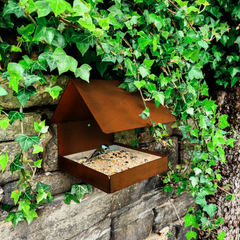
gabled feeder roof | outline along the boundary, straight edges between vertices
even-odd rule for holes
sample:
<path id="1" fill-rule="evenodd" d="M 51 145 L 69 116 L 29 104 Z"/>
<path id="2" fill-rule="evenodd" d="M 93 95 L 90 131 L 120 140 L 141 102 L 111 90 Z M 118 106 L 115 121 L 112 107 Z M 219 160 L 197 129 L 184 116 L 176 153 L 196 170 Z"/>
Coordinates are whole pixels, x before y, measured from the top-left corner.
<path id="1" fill-rule="evenodd" d="M 145 108 L 139 92 L 131 93 L 117 87 L 123 82 L 116 80 L 92 80 L 88 83 L 80 79 L 71 79 L 69 82 L 63 95 L 51 120 L 51 123 L 58 123 L 75 122 L 77 121 L 95 119 L 104 133 L 111 133 L 149 126 L 151 125 L 148 119 L 144 120 L 139 116 Z M 146 103 L 150 110 L 150 118 L 157 123 L 175 122 L 175 119 L 168 109 L 162 106 L 161 105 L 157 108 L 153 100 Z"/>

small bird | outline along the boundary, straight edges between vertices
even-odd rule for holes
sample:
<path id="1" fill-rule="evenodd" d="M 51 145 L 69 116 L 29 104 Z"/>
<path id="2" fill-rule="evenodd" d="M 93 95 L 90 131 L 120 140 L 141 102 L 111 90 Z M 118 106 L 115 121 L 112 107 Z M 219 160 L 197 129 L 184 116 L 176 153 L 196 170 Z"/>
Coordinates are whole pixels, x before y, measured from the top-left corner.
<path id="1" fill-rule="evenodd" d="M 93 153 L 86 161 L 87 162 L 91 160 L 92 158 L 97 157 L 101 157 L 106 153 L 108 149 L 110 149 L 109 145 L 105 144 L 101 144 Z"/>

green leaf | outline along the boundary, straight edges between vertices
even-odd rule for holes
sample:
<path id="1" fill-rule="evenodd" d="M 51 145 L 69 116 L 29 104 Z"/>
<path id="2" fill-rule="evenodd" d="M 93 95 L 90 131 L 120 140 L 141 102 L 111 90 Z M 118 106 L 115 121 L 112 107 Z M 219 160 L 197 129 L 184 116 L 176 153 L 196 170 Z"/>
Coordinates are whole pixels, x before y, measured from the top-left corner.
<path id="1" fill-rule="evenodd" d="M 213 204 L 208 204 L 210 205 L 207 205 L 202 209 L 207 212 L 210 218 L 212 218 L 214 214 L 217 209 L 217 206 Z"/>
<path id="2" fill-rule="evenodd" d="M 224 240 L 225 234 L 225 232 L 221 231 L 223 232 L 219 232 L 218 235 L 217 239 L 222 240 Z"/>
<path id="3" fill-rule="evenodd" d="M 17 111 L 10 111 L 8 115 L 9 121 L 10 119 L 10 124 L 12 124 L 16 119 L 20 119 L 22 122 L 25 118 L 25 115 L 24 114 Z"/>
<path id="4" fill-rule="evenodd" d="M 8 93 L 1 85 L 0 87 L 0 96 L 4 96 L 8 95 Z"/>
<path id="5" fill-rule="evenodd" d="M 26 87 L 30 86 L 31 85 L 40 80 L 41 80 L 41 77 L 38 76 L 33 74 L 29 75 L 31 74 L 27 74 L 26 78 L 25 76 L 23 82 L 23 83 L 25 86 Z"/>
<path id="6" fill-rule="evenodd" d="M 11 194 L 11 198 L 15 199 L 14 200 L 14 204 L 16 205 L 18 201 L 21 194 L 21 190 L 14 190 Z"/>
<path id="7" fill-rule="evenodd" d="M 234 67 L 232 66 L 228 68 L 228 72 L 232 75 L 230 76 L 233 77 L 239 72 L 240 72 L 240 67 Z"/>
<path id="8" fill-rule="evenodd" d="M 53 86 L 55 87 L 50 88 L 52 87 L 48 87 L 44 90 L 47 92 L 49 92 L 49 93 L 53 99 L 54 99 L 58 97 L 60 92 L 62 89 L 62 88 L 58 86 Z"/>
<path id="9" fill-rule="evenodd" d="M 38 188 L 37 202 L 38 203 L 39 203 L 44 200 L 46 200 L 48 196 L 46 192 L 44 192 L 44 190 L 40 188 L 39 190 Z"/>
<path id="10" fill-rule="evenodd" d="M 44 17 L 48 15 L 52 10 L 50 6 L 50 3 L 49 2 L 41 1 L 36 1 L 35 4 L 37 11 L 38 17 L 41 18 L 39 17 Z"/>
<path id="11" fill-rule="evenodd" d="M 221 180 L 221 176 L 222 178 L 221 174 L 217 174 L 216 177 L 220 182 Z"/>
<path id="12" fill-rule="evenodd" d="M 72 9 L 71 4 L 70 4 L 64 0 L 47 0 L 50 2 L 50 6 L 55 15 L 56 16 L 60 14 L 61 13 L 65 12 L 66 10 L 70 12 L 72 12 Z"/>
<path id="13" fill-rule="evenodd" d="M 34 162 L 34 166 L 38 167 L 36 168 L 41 168 L 42 160 L 43 159 L 36 161 Z"/>
<path id="14" fill-rule="evenodd" d="M 35 191 L 39 191 L 37 190 L 42 189 L 44 191 L 49 191 L 51 187 L 50 185 L 47 185 L 41 182 L 38 182 L 36 187 Z"/>
<path id="15" fill-rule="evenodd" d="M 19 80 L 22 80 L 23 79 L 22 75 L 23 77 L 24 68 L 19 64 L 10 62 L 8 65 L 7 69 L 10 76 L 9 87 L 12 87 L 14 91 L 18 92 L 18 84 Z"/>
<path id="16" fill-rule="evenodd" d="M 78 199 L 72 194 L 70 193 L 65 193 L 64 202 L 69 205 L 70 204 L 72 200 L 76 202 L 76 203 L 80 203 Z"/>
<path id="17" fill-rule="evenodd" d="M 45 126 L 45 120 L 44 120 L 38 124 L 37 122 L 34 122 L 34 126 L 35 130 L 36 131 L 40 133 L 46 133 L 48 130 L 49 126 Z"/>
<path id="18" fill-rule="evenodd" d="M 18 222 L 23 221 L 24 221 L 23 213 L 21 212 L 10 212 L 5 220 L 6 222 L 11 221 L 14 227 L 16 227 L 18 223 Z"/>
<path id="19" fill-rule="evenodd" d="M 78 184 L 74 185 L 73 185 L 71 189 L 71 194 L 76 194 L 76 196 L 79 201 L 83 198 L 86 193 L 90 193 L 89 192 L 87 185 L 84 184 L 80 185 L 76 185 Z"/>
<path id="20" fill-rule="evenodd" d="M 234 147 L 234 142 L 238 140 L 235 140 L 237 139 L 231 138 L 226 141 L 226 145 L 229 146 Z"/>
<path id="21" fill-rule="evenodd" d="M 28 101 L 30 97 L 37 95 L 37 93 L 36 89 L 32 86 L 26 87 L 28 88 L 22 87 L 20 85 L 18 93 L 16 95 L 18 100 L 23 107 L 24 107 L 27 102 Z"/>
<path id="22" fill-rule="evenodd" d="M 193 231 L 190 231 L 188 230 L 185 236 L 187 237 L 187 240 L 191 240 L 192 238 L 196 239 L 197 235 L 197 233 Z"/>
<path id="23" fill-rule="evenodd" d="M 148 107 L 138 116 L 141 116 L 143 120 L 147 119 L 150 115 L 150 112 Z"/>
<path id="24" fill-rule="evenodd" d="M 194 65 L 188 73 L 188 75 L 191 80 L 195 78 L 196 79 L 200 79 L 204 78 L 203 74 L 201 70 L 202 66 L 201 64 L 197 64 L 195 65 Z"/>
<path id="25" fill-rule="evenodd" d="M 26 219 L 28 223 L 28 225 L 32 222 L 34 218 L 38 218 L 38 217 L 37 213 L 33 210 L 31 210 L 31 212 L 30 210 L 28 214 L 24 213 L 23 214 L 23 215 Z"/>
<path id="26" fill-rule="evenodd" d="M 200 194 L 198 194 L 195 200 L 195 202 L 201 206 L 202 207 L 206 206 L 207 204 L 207 202 L 204 195 Z"/>
<path id="27" fill-rule="evenodd" d="M 134 84 L 138 89 L 142 89 L 140 88 L 145 85 L 146 82 L 143 80 L 139 81 L 134 81 Z"/>
<path id="28" fill-rule="evenodd" d="M 196 186 L 199 180 L 198 177 L 195 177 L 193 176 L 189 178 L 192 184 L 193 188 Z"/>
<path id="29" fill-rule="evenodd" d="M 6 15 L 12 14 L 14 13 L 18 18 L 24 15 L 24 8 L 21 7 L 17 2 L 13 0 L 9 0 L 7 5 L 6 3 L 3 9 L 3 17 L 8 16 Z"/>
<path id="30" fill-rule="evenodd" d="M 138 38 L 139 48 L 139 49 L 144 50 L 147 46 L 148 45 L 153 41 L 150 39 Z"/>
<path id="31" fill-rule="evenodd" d="M 13 175 L 13 172 L 21 169 L 25 169 L 24 168 L 20 162 L 20 159 L 19 159 L 21 155 L 21 153 L 20 153 L 16 155 L 14 160 L 10 165 L 10 170 Z"/>
<path id="32" fill-rule="evenodd" d="M 220 121 L 219 126 L 219 128 L 224 129 L 226 127 L 230 126 L 228 122 L 227 121 L 228 115 L 225 114 L 219 117 L 219 123 Z"/>
<path id="33" fill-rule="evenodd" d="M 173 188 L 173 187 L 169 185 L 165 185 L 164 188 L 164 192 L 169 192 L 171 195 Z"/>
<path id="34" fill-rule="evenodd" d="M 42 147 L 38 145 L 33 145 L 34 149 L 33 150 L 33 154 L 40 153 L 38 152 L 43 152 L 43 147 Z"/>
<path id="35" fill-rule="evenodd" d="M 153 98 L 155 98 L 155 103 L 158 108 L 160 104 L 164 106 L 164 104 L 165 96 L 163 92 L 161 92 L 155 91 L 157 92 L 153 92 Z"/>
<path id="36" fill-rule="evenodd" d="M 10 120 L 8 119 L 2 119 L 4 120 L 0 120 L 0 127 L 4 128 L 2 129 L 4 130 L 8 127 L 9 123 Z"/>
<path id="37" fill-rule="evenodd" d="M 75 76 L 78 77 L 79 77 L 84 80 L 88 82 L 89 82 L 90 72 L 91 68 L 92 69 L 88 64 L 84 64 L 82 65 L 80 66 L 82 67 L 77 68 L 75 72 Z"/>
<path id="38" fill-rule="evenodd" d="M 199 226 L 196 220 L 196 217 L 192 215 L 189 213 L 187 213 L 184 218 L 185 222 L 185 227 L 187 227 L 191 225 L 194 227 L 199 228 Z"/>
<path id="39" fill-rule="evenodd" d="M 0 156 L 0 164 L 2 168 L 2 173 L 3 173 L 7 165 L 8 161 L 8 155 L 6 152 L 5 154 Z"/>
<path id="40" fill-rule="evenodd" d="M 141 66 L 139 67 L 139 71 L 142 77 L 145 78 L 148 74 L 149 76 L 149 72 L 145 67 Z"/>
<path id="41" fill-rule="evenodd" d="M 104 30 L 108 30 L 109 28 L 109 18 L 102 18 L 104 19 L 100 19 L 99 22 L 100 28 L 101 26 Z"/>
<path id="42" fill-rule="evenodd" d="M 15 140 L 17 143 L 18 141 L 23 152 L 27 151 L 29 148 L 35 144 L 39 144 L 40 142 L 40 137 L 36 136 L 28 136 L 24 134 L 22 134 L 18 136 Z"/>
<path id="43" fill-rule="evenodd" d="M 18 210 L 21 211 L 23 211 L 27 216 L 29 214 L 30 206 L 31 202 L 25 199 L 23 200 L 25 201 L 19 201 L 19 205 Z"/>

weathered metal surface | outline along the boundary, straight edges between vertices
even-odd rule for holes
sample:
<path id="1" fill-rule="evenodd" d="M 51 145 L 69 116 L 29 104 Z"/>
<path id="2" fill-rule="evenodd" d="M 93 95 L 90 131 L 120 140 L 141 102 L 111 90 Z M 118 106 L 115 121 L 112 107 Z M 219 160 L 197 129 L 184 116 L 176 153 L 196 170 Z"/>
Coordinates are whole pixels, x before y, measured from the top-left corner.
<path id="1" fill-rule="evenodd" d="M 140 152 L 144 152 L 159 156 L 159 158 L 150 162 L 145 163 L 141 165 L 110 176 L 104 174 L 67 158 L 67 156 L 59 156 L 59 169 L 64 171 L 74 176 L 79 178 L 85 182 L 90 184 L 98 188 L 107 193 L 112 193 L 127 187 L 143 180 L 151 177 L 162 172 L 166 171 L 168 167 L 168 157 L 165 155 L 127 146 L 122 144 L 116 144 L 125 147 L 132 149 L 134 149 Z"/>
<path id="2" fill-rule="evenodd" d="M 141 152 L 147 152 L 159 156 L 159 158 L 141 165 L 113 175 L 109 176 L 89 168 L 67 158 L 67 155 L 93 149 L 104 143 L 110 145 L 114 144 L 114 132 L 123 131 L 143 127 L 150 126 L 149 120 L 143 120 L 139 115 L 145 108 L 139 93 L 131 93 L 117 87 L 122 83 L 116 80 L 111 81 L 105 80 L 90 80 L 90 84 L 79 79 L 74 79 L 69 82 L 67 87 L 51 120 L 52 123 L 58 123 L 58 148 L 59 156 L 58 165 L 60 169 L 108 193 L 114 192 L 160 173 L 168 170 L 168 157 L 161 154 L 127 146 L 126 147 L 134 149 Z M 152 121 L 164 123 L 176 121 L 174 117 L 167 108 L 160 106 L 156 108 L 154 101 L 147 102 L 147 106 L 150 110 Z M 121 144 L 117 145 L 125 146 Z"/>
<path id="3" fill-rule="evenodd" d="M 145 108 L 139 92 L 131 93 L 117 87 L 121 84 L 121 81 L 115 80 L 90 80 L 90 84 L 79 79 L 72 79 L 68 85 L 56 110 L 51 121 L 55 123 L 72 122 L 74 121 L 90 119 L 94 117 L 98 123 L 103 132 L 107 133 L 111 133 L 149 126 L 151 125 L 148 119 L 144 120 L 139 116 Z M 153 100 L 146 103 L 150 110 L 151 118 L 153 121 L 162 123 L 173 122 L 176 120 L 169 110 L 161 105 L 157 108 Z"/>

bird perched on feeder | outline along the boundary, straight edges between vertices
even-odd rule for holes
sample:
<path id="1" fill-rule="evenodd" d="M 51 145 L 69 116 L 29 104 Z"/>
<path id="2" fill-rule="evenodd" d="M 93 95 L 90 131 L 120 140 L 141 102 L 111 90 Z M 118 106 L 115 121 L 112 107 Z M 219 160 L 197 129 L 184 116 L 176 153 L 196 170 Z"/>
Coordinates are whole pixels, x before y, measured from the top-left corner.
<path id="1" fill-rule="evenodd" d="M 101 144 L 93 153 L 86 161 L 87 162 L 91 160 L 92 158 L 97 157 L 101 157 L 106 153 L 108 149 L 110 149 L 109 145 L 105 144 Z"/>

